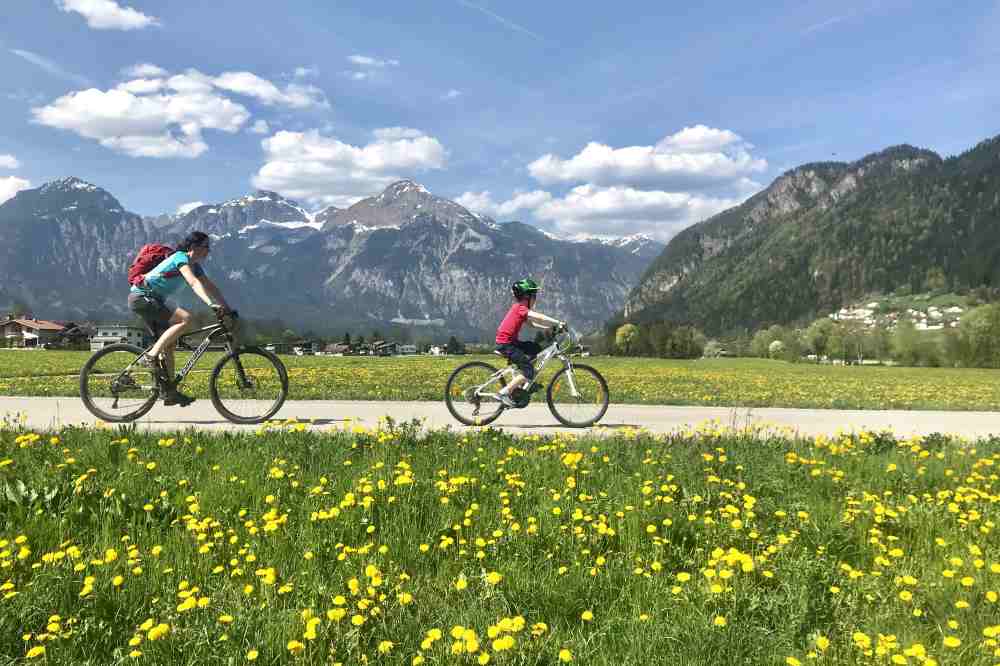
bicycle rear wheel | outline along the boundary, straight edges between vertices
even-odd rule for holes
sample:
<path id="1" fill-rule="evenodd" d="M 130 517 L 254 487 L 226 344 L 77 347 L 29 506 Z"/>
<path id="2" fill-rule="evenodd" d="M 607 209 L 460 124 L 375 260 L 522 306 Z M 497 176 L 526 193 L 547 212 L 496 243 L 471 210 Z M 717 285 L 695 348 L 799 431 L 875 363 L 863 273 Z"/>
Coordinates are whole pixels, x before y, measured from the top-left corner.
<path id="1" fill-rule="evenodd" d="M 252 424 L 264 422 L 274 416 L 282 406 L 288 394 L 288 381 L 287 372 L 282 362 L 274 354 L 256 347 L 244 347 L 227 354 L 214 366 L 209 382 L 211 400 L 218 412 L 233 423 Z"/>
<path id="2" fill-rule="evenodd" d="M 606 381 L 597 370 L 589 366 L 575 364 L 563 368 L 554 375 L 547 389 L 547 400 L 550 410 L 559 422 L 569 427 L 588 427 L 598 422 L 606 413 L 609 403 L 609 394 Z"/>
<path id="3" fill-rule="evenodd" d="M 498 371 L 495 367 L 483 362 L 470 362 L 455 369 L 447 380 L 445 391 L 445 404 L 454 418 L 464 425 L 477 426 L 487 425 L 495 420 L 503 411 L 504 405 L 495 398 L 478 394 L 482 391 L 495 394 L 506 384 L 503 376 L 488 385 L 488 379 Z"/>
<path id="4" fill-rule="evenodd" d="M 80 375 L 80 396 L 86 408 L 97 418 L 110 422 L 128 422 L 139 418 L 151 410 L 159 395 L 158 383 L 152 369 L 139 365 L 138 360 L 144 350 L 129 344 L 114 344 L 105 347 L 91 356 L 82 368 Z"/>

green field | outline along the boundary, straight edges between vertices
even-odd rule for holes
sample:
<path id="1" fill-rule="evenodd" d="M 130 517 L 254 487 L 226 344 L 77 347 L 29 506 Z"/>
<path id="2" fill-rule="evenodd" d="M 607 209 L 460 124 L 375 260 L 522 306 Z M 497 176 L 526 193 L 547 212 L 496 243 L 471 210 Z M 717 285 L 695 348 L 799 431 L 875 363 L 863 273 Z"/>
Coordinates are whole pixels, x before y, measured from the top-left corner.
<path id="1" fill-rule="evenodd" d="M 393 424 L 374 431 L 352 426 L 320 434 L 295 424 L 253 435 L 147 434 L 127 429 L 43 431 L 0 430 L 0 662 L 78 664 L 228 664 L 256 663 L 513 664 L 718 664 L 995 663 L 1000 572 L 996 468 L 1000 441 L 957 444 L 939 437 L 898 442 L 886 434 L 794 440 L 707 427 L 660 438 L 632 432 L 605 438 L 516 437 L 492 429 L 464 435 Z"/>
<path id="2" fill-rule="evenodd" d="M 975 369 L 830 366 L 755 359 L 704 359 L 689 361 L 608 357 L 577 359 L 597 367 L 608 379 L 612 402 L 646 404 L 803 407 L 869 409 L 1000 410 L 1000 371 Z M 441 400 L 447 375 L 460 363 L 475 359 L 497 364 L 497 356 L 417 357 L 312 357 L 282 356 L 290 375 L 290 399 Z M 78 396 L 78 372 L 90 352 L 22 352 L 0 351 L 0 395 Z M 207 397 L 208 372 L 219 355 L 208 354 L 188 378 L 185 386 L 197 397 Z M 542 378 L 549 376 L 556 368 L 551 363 Z"/>

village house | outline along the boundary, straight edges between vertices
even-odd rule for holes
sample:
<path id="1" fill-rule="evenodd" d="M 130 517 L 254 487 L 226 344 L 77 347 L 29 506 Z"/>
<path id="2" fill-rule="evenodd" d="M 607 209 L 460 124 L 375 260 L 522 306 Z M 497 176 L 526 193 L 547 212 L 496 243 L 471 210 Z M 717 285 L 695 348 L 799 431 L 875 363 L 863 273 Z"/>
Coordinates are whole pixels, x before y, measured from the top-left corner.
<path id="1" fill-rule="evenodd" d="M 144 328 L 128 324 L 116 323 L 98 324 L 96 333 L 90 340 L 90 347 L 92 351 L 97 351 L 109 345 L 124 342 L 143 348 L 147 346 L 148 334 Z"/>
<path id="2" fill-rule="evenodd" d="M 17 317 L 9 316 L 8 318 L 0 322 L 0 344 L 5 347 L 32 348 L 42 348 L 47 344 L 54 342 L 66 326 L 56 322 L 36 319 L 28 316 Z"/>

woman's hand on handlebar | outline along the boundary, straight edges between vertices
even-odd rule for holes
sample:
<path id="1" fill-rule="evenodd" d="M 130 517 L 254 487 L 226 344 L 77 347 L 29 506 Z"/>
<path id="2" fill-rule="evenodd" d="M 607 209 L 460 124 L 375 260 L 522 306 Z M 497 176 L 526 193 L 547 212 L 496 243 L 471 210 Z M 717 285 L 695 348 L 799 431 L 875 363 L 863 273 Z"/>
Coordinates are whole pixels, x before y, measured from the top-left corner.
<path id="1" fill-rule="evenodd" d="M 216 316 L 220 320 L 227 316 L 234 319 L 238 318 L 238 313 L 236 310 L 232 310 L 227 306 L 220 304 L 212 304 L 211 307 Z"/>

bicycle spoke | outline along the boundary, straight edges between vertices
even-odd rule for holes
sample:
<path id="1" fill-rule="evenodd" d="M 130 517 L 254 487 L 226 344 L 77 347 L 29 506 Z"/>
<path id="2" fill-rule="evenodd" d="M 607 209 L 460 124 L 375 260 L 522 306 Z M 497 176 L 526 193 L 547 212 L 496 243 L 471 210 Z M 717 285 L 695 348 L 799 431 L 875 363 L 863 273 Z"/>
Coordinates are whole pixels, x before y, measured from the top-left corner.
<path id="1" fill-rule="evenodd" d="M 159 393 L 155 376 L 152 370 L 138 364 L 139 349 L 121 345 L 107 348 L 92 357 L 81 373 L 81 396 L 89 410 L 97 417 L 112 422 L 128 421 L 139 417 L 151 408 Z"/>
<path id="2" fill-rule="evenodd" d="M 584 427 L 595 424 L 605 414 L 609 400 L 607 384 L 597 371 L 587 366 L 575 366 L 570 373 L 565 369 L 559 371 L 553 379 L 549 387 L 547 396 L 550 409 L 560 422 L 571 427 Z"/>
<path id="3" fill-rule="evenodd" d="M 287 377 L 282 369 L 269 355 L 256 351 L 245 351 L 225 357 L 216 368 L 210 381 L 213 402 L 218 410 L 229 420 L 248 423 L 258 422 L 274 414 L 284 401 L 287 391 Z"/>
<path id="4" fill-rule="evenodd" d="M 501 379 L 490 382 L 491 377 L 496 373 L 495 369 L 484 363 L 469 363 L 457 369 L 448 380 L 446 387 L 446 405 L 454 417 L 462 423 L 468 425 L 484 425 L 494 420 L 504 408 L 494 395 L 504 386 Z"/>

